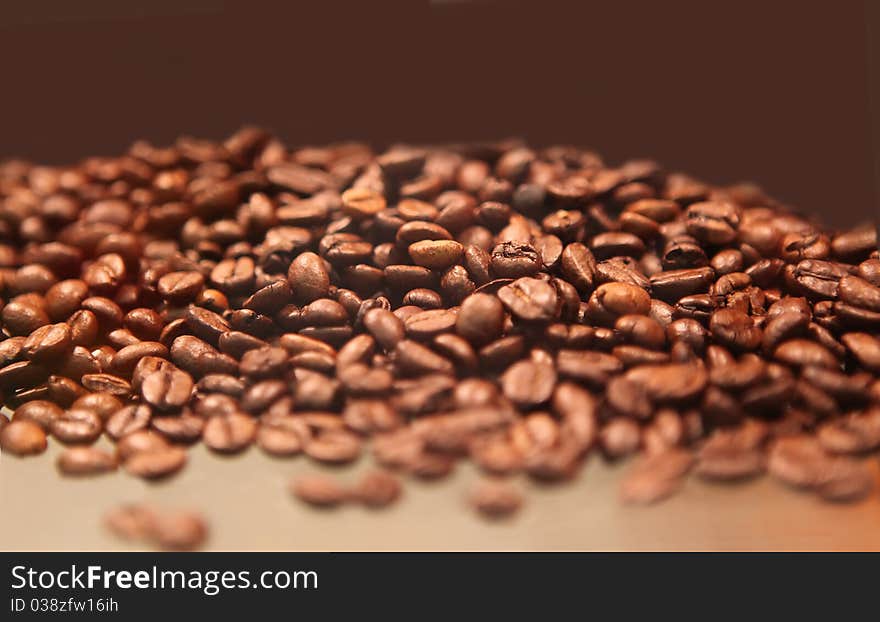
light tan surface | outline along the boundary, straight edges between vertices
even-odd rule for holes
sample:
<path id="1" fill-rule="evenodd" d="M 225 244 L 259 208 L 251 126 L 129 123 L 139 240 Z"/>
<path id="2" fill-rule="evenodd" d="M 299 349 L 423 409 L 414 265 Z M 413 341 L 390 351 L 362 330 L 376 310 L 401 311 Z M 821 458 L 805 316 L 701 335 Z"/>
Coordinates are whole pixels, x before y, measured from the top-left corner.
<path id="1" fill-rule="evenodd" d="M 880 495 L 876 492 L 867 500 L 853 506 L 836 506 L 788 489 L 767 478 L 739 486 L 710 485 L 691 479 L 681 494 L 654 507 L 629 507 L 618 504 L 615 488 L 624 467 L 609 467 L 593 458 L 575 482 L 556 486 L 539 486 L 525 479 L 518 481 L 526 494 L 526 506 L 510 521 L 488 522 L 475 515 L 464 503 L 469 486 L 479 476 L 470 465 L 461 464 L 453 476 L 437 483 L 408 482 L 401 503 L 386 511 L 371 511 L 355 507 L 323 512 L 305 506 L 290 496 L 286 488 L 291 476 L 318 468 L 304 457 L 284 460 L 271 459 L 256 449 L 232 458 L 217 457 L 200 446 L 191 449 L 190 465 L 174 479 L 157 484 L 144 483 L 121 472 L 89 479 L 63 478 L 54 471 L 54 462 L 59 450 L 57 444 L 41 457 L 24 459 L 0 455 L 0 550 L 132 550 L 137 548 L 116 539 L 102 528 L 101 517 L 106 510 L 124 502 L 151 501 L 168 508 L 190 508 L 203 510 L 213 529 L 207 550 L 663 550 L 880 550 Z M 332 470 L 342 478 L 352 478 L 371 463 L 366 458 L 353 468 Z"/>

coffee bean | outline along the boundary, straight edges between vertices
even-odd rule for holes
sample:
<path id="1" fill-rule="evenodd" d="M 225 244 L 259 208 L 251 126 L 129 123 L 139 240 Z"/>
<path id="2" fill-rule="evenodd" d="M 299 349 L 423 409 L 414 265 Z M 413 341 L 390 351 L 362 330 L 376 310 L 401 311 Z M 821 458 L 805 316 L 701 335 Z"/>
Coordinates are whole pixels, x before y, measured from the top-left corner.
<path id="1" fill-rule="evenodd" d="M 550 321 L 559 314 L 557 291 L 552 285 L 542 280 L 527 277 L 518 279 L 509 285 L 502 287 L 498 291 L 498 297 L 504 304 L 517 318 L 527 321 Z"/>
<path id="2" fill-rule="evenodd" d="M 53 436 L 60 441 L 67 444 L 90 444 L 97 440 L 103 430 L 103 424 L 101 418 L 94 411 L 81 409 L 71 409 L 66 411 L 60 416 L 52 421 L 50 425 L 50 431 Z"/>
<path id="3" fill-rule="evenodd" d="M 457 262 L 461 256 L 463 251 L 463 247 L 460 243 L 450 240 L 423 240 L 411 244 L 408 249 L 409 254 L 415 264 L 432 269 L 440 269 L 448 267 Z"/>
<path id="4" fill-rule="evenodd" d="M 317 299 L 327 297 L 330 283 L 329 276 L 320 257 L 313 253 L 302 253 L 291 263 L 287 277 L 295 299 L 299 302 L 307 303 Z"/>
<path id="5" fill-rule="evenodd" d="M 282 416 L 269 419 L 263 419 L 260 423 L 256 438 L 257 445 L 268 454 L 278 456 L 290 456 L 300 453 L 309 437 L 308 425 L 299 418 L 291 416 Z"/>
<path id="6" fill-rule="evenodd" d="M 711 316 L 709 329 L 716 341 L 734 350 L 749 351 L 756 349 L 762 342 L 763 334 L 760 328 L 756 327 L 751 317 L 743 312 L 728 308 L 716 310 Z"/>
<path id="7" fill-rule="evenodd" d="M 175 339 L 170 349 L 171 358 L 174 363 L 196 377 L 211 373 L 234 374 L 238 372 L 238 363 L 233 358 L 221 353 L 205 342 L 195 337 L 184 335 Z"/>
<path id="8" fill-rule="evenodd" d="M 165 275 L 160 278 L 157 285 L 157 291 L 164 299 L 173 304 L 181 305 L 193 301 L 199 293 L 204 288 L 204 278 L 199 272 L 193 271 L 183 271 L 181 272 L 172 272 Z"/>
<path id="9" fill-rule="evenodd" d="M 456 332 L 476 345 L 482 345 L 500 336 L 503 330 L 504 314 L 502 304 L 496 297 L 485 294 L 473 294 L 463 301 L 456 320 Z"/>
<path id="10" fill-rule="evenodd" d="M 734 203 L 715 201 L 693 203 L 686 211 L 685 216 L 688 233 L 701 241 L 714 246 L 725 245 L 733 241 L 736 237 L 740 221 L 740 215 Z"/>
<path id="11" fill-rule="evenodd" d="M 176 446 L 169 446 L 148 450 L 138 451 L 127 458 L 123 466 L 128 473 L 137 477 L 150 480 L 165 478 L 178 472 L 187 464 L 187 454 L 185 450 Z"/>
<path id="12" fill-rule="evenodd" d="M 659 501 L 677 492 L 681 485 L 684 475 L 690 470 L 694 463 L 693 455 L 682 450 L 667 450 L 644 459 L 633 468 L 622 483 L 620 491 L 622 500 L 627 503 L 648 504 Z"/>
<path id="13" fill-rule="evenodd" d="M 394 475 L 384 471 L 373 471 L 364 475 L 357 483 L 351 492 L 351 498 L 371 508 L 381 508 L 389 506 L 398 500 L 402 491 L 400 483 Z"/>
<path id="14" fill-rule="evenodd" d="M 52 421 L 60 417 L 64 410 L 53 402 L 42 400 L 33 400 L 23 404 L 16 409 L 13 414 L 13 421 L 30 421 L 39 425 L 45 431 L 49 431 Z"/>
<path id="15" fill-rule="evenodd" d="M 588 311 L 591 317 L 601 324 L 613 325 L 617 318 L 624 315 L 648 315 L 651 307 L 650 296 L 642 288 L 626 283 L 607 283 L 599 286 L 590 297 L 588 305 Z"/>
<path id="16" fill-rule="evenodd" d="M 293 494 L 305 502 L 318 507 L 328 508 L 338 506 L 346 500 L 348 495 L 345 489 L 333 479 L 319 475 L 312 475 L 298 478 L 291 483 L 290 489 Z"/>
<path id="17" fill-rule="evenodd" d="M 556 380 L 556 372 L 552 365 L 523 360 L 513 365 L 504 373 L 501 379 L 504 394 L 516 404 L 529 407 L 536 406 L 549 400 L 553 392 Z"/>
<path id="18" fill-rule="evenodd" d="M 145 405 L 129 405 L 118 410 L 107 419 L 105 426 L 105 430 L 108 436 L 114 440 L 118 441 L 124 437 L 145 429 L 149 426 L 152 413 L 149 407 Z"/>
<path id="19" fill-rule="evenodd" d="M 163 435 L 167 438 L 172 441 L 186 444 L 195 442 L 201 438 L 205 424 L 204 418 L 184 411 L 182 414 L 166 416 L 155 416 L 151 419 L 150 424 L 151 428 Z"/>
<path id="20" fill-rule="evenodd" d="M 141 387 L 141 395 L 146 403 L 161 411 L 172 411 L 180 408 L 188 403 L 192 394 L 193 386 L 193 381 L 190 375 L 181 370 L 162 370 L 151 373 L 144 378 Z"/>
<path id="21" fill-rule="evenodd" d="M 880 340 L 876 337 L 867 333 L 848 333 L 842 337 L 842 341 L 849 351 L 864 368 L 875 373 L 880 373 Z"/>
<path id="22" fill-rule="evenodd" d="M 402 373 L 415 375 L 435 372 L 448 374 L 453 372 L 453 367 L 450 361 L 437 354 L 428 348 L 410 340 L 402 340 L 395 346 L 394 353 L 398 365 Z"/>
<path id="23" fill-rule="evenodd" d="M 484 480 L 478 484 L 471 490 L 469 498 L 474 509 L 483 515 L 490 518 L 501 518 L 510 516 L 520 509 L 523 503 L 522 495 L 513 487 L 509 484 L 501 481 Z"/>
<path id="24" fill-rule="evenodd" d="M 542 263 L 540 255 L 531 245 L 514 242 L 506 242 L 497 246 L 492 250 L 491 259 L 491 269 L 498 277 L 507 278 L 516 278 L 533 275 L 541 269 Z"/>
<path id="25" fill-rule="evenodd" d="M 110 374 L 100 373 L 84 375 L 81 380 L 84 387 L 90 391 L 108 393 L 115 396 L 122 397 L 128 397 L 131 393 L 131 385 L 124 379 Z"/>
<path id="26" fill-rule="evenodd" d="M 9 422 L 0 431 L 0 449 L 13 455 L 24 456 L 39 454 L 46 450 L 47 444 L 45 431 L 38 423 L 25 419 Z"/>
<path id="27" fill-rule="evenodd" d="M 70 328 L 67 324 L 62 323 L 42 326 L 30 334 L 22 345 L 22 351 L 28 359 L 37 363 L 46 363 L 56 361 L 64 357 L 72 346 Z"/>
<path id="28" fill-rule="evenodd" d="M 627 379 L 643 387 L 651 399 L 655 402 L 671 403 L 684 402 L 694 398 L 704 389 L 708 381 L 708 375 L 703 366 L 691 363 L 677 364 L 670 363 L 663 365 L 643 365 L 633 368 L 626 372 Z"/>
<path id="29" fill-rule="evenodd" d="M 48 289 L 45 295 L 46 311 L 54 321 L 64 321 L 79 309 L 81 303 L 88 295 L 88 285 L 79 279 L 68 279 L 57 283 Z"/>
<path id="30" fill-rule="evenodd" d="M 350 462 L 356 459 L 361 454 L 361 443 L 357 436 L 342 430 L 326 431 L 311 439 L 305 445 L 304 451 L 307 455 L 317 461 L 336 464 Z"/>
<path id="31" fill-rule="evenodd" d="M 837 368 L 839 363 L 832 353 L 818 343 L 803 339 L 791 339 L 778 346 L 774 352 L 774 358 L 779 361 L 795 367 L 802 366 L 817 366 L 831 368 Z"/>
<path id="32" fill-rule="evenodd" d="M 342 193 L 342 203 L 343 211 L 351 217 L 359 219 L 374 216 L 386 208 L 386 203 L 384 197 L 377 193 L 364 188 L 353 188 Z"/>
<path id="33" fill-rule="evenodd" d="M 3 324 L 10 333 L 14 335 L 21 335 L 25 336 L 30 334 L 41 327 L 49 324 L 51 320 L 45 309 L 35 304 L 29 304 L 17 300 L 13 300 L 4 306 L 0 314 Z"/>
<path id="34" fill-rule="evenodd" d="M 201 547 L 208 535 L 208 526 L 200 514 L 189 512 L 179 512 L 168 515 L 160 514 L 151 527 L 150 534 L 160 548 L 167 550 L 180 551 L 189 551 Z"/>
<path id="35" fill-rule="evenodd" d="M 108 452 L 92 447 L 71 447 L 64 450 L 57 459 L 57 469 L 65 475 L 80 476 L 94 475 L 109 472 L 116 469 L 116 458 Z"/>
<path id="36" fill-rule="evenodd" d="M 793 436 L 777 440 L 770 449 L 767 466 L 770 474 L 787 484 L 797 487 L 812 488 L 820 484 L 831 461 L 831 457 L 824 451 L 818 441 L 812 437 L 802 436 Z"/>
<path id="37" fill-rule="evenodd" d="M 210 417 L 205 424 L 202 436 L 205 444 L 212 450 L 223 453 L 234 453 L 242 451 L 254 441 L 257 433 L 257 421 L 250 416 L 234 412 Z"/>
<path id="38" fill-rule="evenodd" d="M 714 270 L 709 267 L 675 270 L 667 270 L 650 276 L 650 284 L 653 295 L 667 302 L 673 303 L 687 296 L 707 292 L 714 277 Z"/>
<path id="39" fill-rule="evenodd" d="M 119 537 L 128 540 L 144 540 L 152 536 L 155 530 L 155 525 L 157 518 L 157 513 L 150 506 L 133 504 L 120 506 L 105 514 L 103 521 L 107 529 Z"/>
<path id="40" fill-rule="evenodd" d="M 256 379 L 260 379 L 279 376 L 284 374 L 288 366 L 288 359 L 289 355 L 285 349 L 278 347 L 265 347 L 247 351 L 242 358 L 240 366 L 241 373 L 249 377 Z"/>
<path id="41" fill-rule="evenodd" d="M 127 376 L 132 374 L 139 363 L 147 357 L 154 357 L 164 359 L 168 358 L 169 354 L 168 348 L 164 345 L 158 342 L 152 341 L 141 341 L 136 343 L 122 348 L 116 352 L 111 361 L 110 370 L 116 373 Z"/>

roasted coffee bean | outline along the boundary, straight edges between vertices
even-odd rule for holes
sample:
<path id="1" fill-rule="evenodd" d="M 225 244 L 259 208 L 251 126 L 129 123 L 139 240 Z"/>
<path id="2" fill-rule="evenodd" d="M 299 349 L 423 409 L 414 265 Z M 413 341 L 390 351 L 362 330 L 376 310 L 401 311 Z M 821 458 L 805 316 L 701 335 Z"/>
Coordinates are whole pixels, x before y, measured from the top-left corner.
<path id="1" fill-rule="evenodd" d="M 279 376 L 284 374 L 288 366 L 288 359 L 289 355 L 285 349 L 278 347 L 264 347 L 248 351 L 243 355 L 240 366 L 241 373 L 251 378 L 260 379 Z"/>
<path id="2" fill-rule="evenodd" d="M 371 471 L 360 478 L 351 491 L 350 495 L 353 500 L 357 501 L 370 508 L 381 508 L 389 506 L 398 500 L 402 492 L 401 484 L 395 476 L 385 471 Z"/>
<path id="3" fill-rule="evenodd" d="M 539 405 L 549 400 L 554 390 L 557 376 L 552 363 L 540 363 L 524 360 L 513 365 L 504 373 L 501 379 L 504 395 L 520 406 L 531 407 Z"/>
<path id="4" fill-rule="evenodd" d="M 52 421 L 50 425 L 50 431 L 53 437 L 66 444 L 90 444 L 98 439 L 103 430 L 103 424 L 100 416 L 91 410 L 77 409 L 71 409 L 66 411 L 60 416 Z"/>
<path id="5" fill-rule="evenodd" d="M 250 416 L 233 412 L 210 417 L 206 422 L 203 433 L 203 441 L 212 450 L 223 453 L 234 453 L 242 451 L 254 441 L 257 431 L 257 421 Z"/>
<path id="6" fill-rule="evenodd" d="M 113 414 L 123 407 L 123 403 L 115 396 L 109 393 L 101 392 L 87 393 L 81 396 L 74 401 L 71 408 L 91 411 L 98 415 L 102 421 L 106 421 Z"/>
<path id="7" fill-rule="evenodd" d="M 685 216 L 688 233 L 702 242 L 714 246 L 726 245 L 736 239 L 740 221 L 739 211 L 733 203 L 714 201 L 693 203 L 686 211 Z"/>
<path id="8" fill-rule="evenodd" d="M 812 300 L 833 299 L 838 298 L 838 291 L 840 280 L 849 273 L 843 265 L 828 261 L 806 259 L 794 265 L 786 266 L 784 274 L 789 287 Z"/>
<path id="9" fill-rule="evenodd" d="M 105 431 L 110 438 L 117 441 L 138 431 L 145 430 L 149 425 L 152 413 L 149 407 L 145 405 L 130 405 L 120 409 L 111 415 L 107 420 L 105 426 Z"/>
<path id="10" fill-rule="evenodd" d="M 155 310 L 144 308 L 137 308 L 128 312 L 125 316 L 123 320 L 125 326 L 133 334 L 140 339 L 146 341 L 156 341 L 159 337 L 164 324 L 162 317 Z"/>
<path id="11" fill-rule="evenodd" d="M 295 300 L 302 303 L 308 303 L 320 298 L 327 297 L 329 291 L 330 279 L 321 259 L 317 254 L 307 252 L 299 255 L 290 265 L 287 276 Z"/>
<path id="12" fill-rule="evenodd" d="M 266 453 L 277 456 L 290 456 L 300 453 L 310 436 L 308 425 L 300 418 L 293 416 L 281 416 L 261 420 L 256 438 L 257 445 Z"/>
<path id="13" fill-rule="evenodd" d="M 519 319 L 526 321 L 550 321 L 559 314 L 559 302 L 556 289 L 553 285 L 545 281 L 533 278 L 526 277 L 518 279 L 509 285 L 502 287 L 498 290 L 498 297 L 509 311 Z"/>
<path id="14" fill-rule="evenodd" d="M 40 454 L 47 449 L 46 433 L 38 423 L 27 419 L 21 419 L 5 424 L 0 431 L 0 447 L 3 451 L 15 455 L 24 456 Z"/>
<path id="15" fill-rule="evenodd" d="M 595 279 L 597 267 L 596 260 L 591 251 L 581 243 L 572 243 L 565 247 L 561 256 L 561 264 L 563 275 L 582 294 L 587 294 L 592 290 Z"/>
<path id="16" fill-rule="evenodd" d="M 830 253 L 830 241 L 827 235 L 814 231 L 790 232 L 783 236 L 780 242 L 780 254 L 783 260 L 789 263 L 794 263 L 806 259 L 826 259 Z"/>
<path id="17" fill-rule="evenodd" d="M 119 537 L 128 540 L 145 540 L 153 535 L 158 514 L 149 506 L 132 504 L 118 507 L 107 513 L 104 517 L 103 522 L 109 530 Z"/>
<path id="18" fill-rule="evenodd" d="M 415 264 L 433 269 L 440 269 L 448 267 L 457 262 L 461 256 L 463 251 L 463 247 L 460 243 L 450 240 L 421 240 L 410 245 L 408 249 L 409 254 Z"/>
<path id="19" fill-rule="evenodd" d="M 849 305 L 859 308 L 875 312 L 880 312 L 880 288 L 861 278 L 847 274 L 840 279 L 839 283 L 838 294 L 841 301 Z"/>
<path id="20" fill-rule="evenodd" d="M 191 376 L 182 370 L 174 369 L 157 371 L 148 375 L 143 379 L 140 391 L 145 402 L 160 411 L 171 411 L 179 409 L 189 403 L 194 385 Z"/>
<path id="21" fill-rule="evenodd" d="M 305 445 L 304 450 L 305 454 L 311 458 L 320 462 L 335 464 L 346 463 L 353 461 L 361 455 L 361 442 L 357 436 L 344 430 L 327 430 L 310 439 Z"/>
<path id="22" fill-rule="evenodd" d="M 631 284 L 614 282 L 600 285 L 590 297 L 588 305 L 588 312 L 593 320 L 602 325 L 612 326 L 621 315 L 646 315 L 650 312 L 651 306 L 650 297 L 646 291 L 637 286 Z"/>
<path id="23" fill-rule="evenodd" d="M 761 329 L 754 325 L 753 319 L 743 312 L 728 308 L 716 310 L 711 316 L 709 328 L 714 339 L 721 344 L 738 351 L 751 351 L 755 349 L 761 344 L 763 337 Z"/>
<path id="24" fill-rule="evenodd" d="M 30 334 L 22 345 L 22 350 L 25 357 L 32 361 L 42 364 L 54 362 L 63 358 L 72 347 L 70 328 L 67 324 L 62 323 L 42 326 Z"/>
<path id="25" fill-rule="evenodd" d="M 43 307 L 36 304 L 30 304 L 16 300 L 12 300 L 4 306 L 0 315 L 4 326 L 12 335 L 21 335 L 26 336 L 43 326 L 48 325 L 51 321 L 49 316 Z"/>
<path id="26" fill-rule="evenodd" d="M 866 333 L 855 332 L 853 333 L 848 333 L 841 338 L 847 349 L 864 368 L 874 373 L 880 373 L 880 339 L 873 335 Z"/>
<path id="27" fill-rule="evenodd" d="M 647 290 L 650 286 L 650 281 L 642 272 L 637 265 L 631 258 L 625 257 L 617 257 L 597 263 L 595 267 L 595 278 L 598 283 L 621 282 L 636 285 Z"/>
<path id="28" fill-rule="evenodd" d="M 60 417 L 64 410 L 56 404 L 49 401 L 41 400 L 34 400 L 25 403 L 18 407 L 12 415 L 13 421 L 30 421 L 36 423 L 45 431 L 49 431 L 52 421 Z"/>
<path id="29" fill-rule="evenodd" d="M 791 436 L 776 441 L 770 449 L 768 460 L 768 470 L 771 475 L 792 486 L 807 488 L 819 486 L 832 459 L 822 448 L 819 442 L 815 438 L 804 436 Z"/>
<path id="30" fill-rule="evenodd" d="M 631 470 L 621 485 L 620 493 L 623 501 L 627 503 L 648 504 L 659 501 L 677 492 L 681 485 L 684 475 L 690 470 L 694 463 L 694 456 L 687 451 L 673 449 L 658 453 L 644 459 Z"/>
<path id="31" fill-rule="evenodd" d="M 158 281 L 157 286 L 157 290 L 160 296 L 172 304 L 181 305 L 193 301 L 203 288 L 205 283 L 204 278 L 199 272 L 193 271 L 187 271 L 185 272 L 171 272 L 161 277 Z"/>
<path id="32" fill-rule="evenodd" d="M 200 514 L 192 512 L 179 512 L 171 514 L 159 514 L 152 526 L 150 532 L 152 538 L 161 549 L 175 551 L 189 551 L 200 548 L 208 536 L 208 528 L 207 524 Z"/>
<path id="33" fill-rule="evenodd" d="M 64 450 L 57 459 L 57 469 L 65 475 L 78 476 L 97 475 L 115 470 L 117 465 L 115 456 L 98 448 L 90 447 L 71 447 Z"/>
<path id="34" fill-rule="evenodd" d="M 660 365 L 642 365 L 631 369 L 624 374 L 629 380 L 643 387 L 652 401 L 663 403 L 675 403 L 684 402 L 694 398 L 705 388 L 708 381 L 708 375 L 703 365 L 699 364 L 686 363 L 680 364 L 671 363 Z"/>
<path id="35" fill-rule="evenodd" d="M 733 431 L 724 429 L 715 431 L 697 453 L 697 462 L 694 472 L 704 479 L 722 481 L 741 480 L 759 475 L 764 472 L 766 460 L 764 454 L 757 445 L 747 441 L 747 437 L 741 430 Z"/>
<path id="36" fill-rule="evenodd" d="M 474 509 L 486 517 L 496 519 L 510 516 L 520 509 L 523 503 L 522 495 L 508 483 L 501 481 L 484 480 L 475 486 L 470 493 L 470 502 Z"/>
<path id="37" fill-rule="evenodd" d="M 188 457 L 186 452 L 183 448 L 175 446 L 168 446 L 148 450 L 138 451 L 134 453 L 126 459 L 123 465 L 126 471 L 130 474 L 147 480 L 161 479 L 172 475 L 178 472 L 186 465 Z"/>
<path id="38" fill-rule="evenodd" d="M 677 270 L 667 270 L 651 276 L 650 281 L 652 294 L 668 303 L 673 303 L 684 297 L 695 294 L 704 293 L 708 291 L 714 277 L 714 270 L 708 267 Z"/>
<path id="39" fill-rule="evenodd" d="M 857 501 L 869 495 L 875 487 L 875 476 L 865 463 L 847 459 L 839 459 L 832 462 L 829 468 L 824 472 L 822 480 L 816 491 L 822 499 L 833 502 L 846 503 Z"/>
<path id="40" fill-rule="evenodd" d="M 654 413 L 654 407 L 650 400 L 644 387 L 621 375 L 613 378 L 608 382 L 606 389 L 606 397 L 608 404 L 619 414 L 637 419 L 647 420 Z"/>
<path id="41" fill-rule="evenodd" d="M 83 375 L 81 380 L 84 387 L 90 391 L 108 393 L 115 396 L 122 397 L 128 397 L 131 393 L 131 385 L 123 378 L 114 375 L 101 373 Z"/>
<path id="42" fill-rule="evenodd" d="M 807 366 L 815 366 L 833 368 L 839 367 L 839 362 L 829 350 L 815 342 L 803 339 L 791 339 L 778 346 L 774 352 L 774 359 L 794 367 Z"/>
<path id="43" fill-rule="evenodd" d="M 435 309 L 416 313 L 406 319 L 404 323 L 407 336 L 420 340 L 426 340 L 442 333 L 451 331 L 456 325 L 456 314 L 451 311 L 443 309 Z"/>
<path id="44" fill-rule="evenodd" d="M 167 359 L 169 355 L 168 348 L 164 345 L 158 342 L 152 341 L 140 341 L 140 342 L 124 347 L 117 351 L 112 358 L 110 366 L 110 371 L 127 376 L 131 375 L 139 363 L 147 357 L 154 357 L 163 359 Z"/>
<path id="45" fill-rule="evenodd" d="M 340 505 L 348 498 L 348 494 L 344 487 L 333 479 L 323 475 L 311 475 L 298 478 L 291 483 L 290 489 L 293 494 L 301 500 L 309 504 L 320 507 L 328 508 Z"/>
<path id="46" fill-rule="evenodd" d="M 543 264 L 539 253 L 531 245 L 515 242 L 504 242 L 493 249 L 491 255 L 491 268 L 495 275 L 502 278 L 517 278 L 536 274 L 541 268 Z"/>
<path id="47" fill-rule="evenodd" d="M 405 339 L 397 343 L 393 353 L 401 373 L 405 375 L 416 375 L 435 372 L 451 374 L 454 370 L 451 362 L 424 346 L 414 341 Z"/>
<path id="48" fill-rule="evenodd" d="M 828 421 L 819 427 L 817 431 L 817 439 L 824 449 L 832 453 L 851 454 L 868 452 L 880 447 L 880 410 L 873 408 L 863 412 L 854 412 L 843 417 Z"/>
<path id="49" fill-rule="evenodd" d="M 57 283 L 48 289 L 45 296 L 46 311 L 54 321 L 64 321 L 79 309 L 81 303 L 88 295 L 88 285 L 79 279 L 69 279 Z"/>
<path id="50" fill-rule="evenodd" d="M 161 416 L 155 416 L 150 420 L 150 427 L 173 442 L 186 443 L 191 443 L 201 439 L 205 424 L 205 418 L 189 413 L 185 412 L 179 415 Z"/>
<path id="51" fill-rule="evenodd" d="M 473 294 L 463 301 L 456 319 L 455 327 L 458 334 L 467 339 L 475 345 L 482 345 L 495 339 L 500 336 L 503 330 L 504 314 L 502 304 L 496 297 L 486 294 Z"/>
<path id="52" fill-rule="evenodd" d="M 196 377 L 211 373 L 238 374 L 238 362 L 230 356 L 221 353 L 205 342 L 195 337 L 184 335 L 175 339 L 170 349 L 171 358 L 174 363 Z"/>

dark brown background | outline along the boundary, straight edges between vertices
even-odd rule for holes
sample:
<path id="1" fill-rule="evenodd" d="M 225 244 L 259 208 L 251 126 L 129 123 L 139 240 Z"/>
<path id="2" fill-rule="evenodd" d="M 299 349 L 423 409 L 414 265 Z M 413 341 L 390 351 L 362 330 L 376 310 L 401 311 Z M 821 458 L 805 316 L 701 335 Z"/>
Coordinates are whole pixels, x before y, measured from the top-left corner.
<path id="1" fill-rule="evenodd" d="M 219 138 L 246 121 L 265 125 L 295 144 L 354 138 L 381 144 L 399 140 L 434 141 L 522 136 L 539 145 L 557 141 L 593 146 L 612 162 L 643 155 L 720 183 L 755 179 L 781 198 L 840 225 L 873 217 L 865 15 L 862 1 L 812 2 L 738 0 L 734 3 L 675 0 L 648 2 L 457 1 L 274 3 L 209 0 L 154 0 L 146 10 L 110 0 L 40 1 L 0 6 L 0 57 L 3 65 L 0 107 L 0 157 L 23 156 L 42 162 L 66 163 L 91 154 L 117 154 L 138 136 L 165 143 L 181 132 Z"/>

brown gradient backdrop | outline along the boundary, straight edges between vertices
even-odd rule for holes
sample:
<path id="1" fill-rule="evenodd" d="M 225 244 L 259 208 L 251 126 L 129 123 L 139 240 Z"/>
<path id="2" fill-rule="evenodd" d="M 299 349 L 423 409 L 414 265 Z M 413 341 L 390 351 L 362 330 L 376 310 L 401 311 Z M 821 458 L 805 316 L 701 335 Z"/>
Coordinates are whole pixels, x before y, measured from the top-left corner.
<path id="1" fill-rule="evenodd" d="M 720 183 L 753 178 L 781 198 L 840 225 L 871 217 L 873 201 L 863 1 L 811 2 L 739 0 L 735 3 L 676 0 L 657 2 L 456 1 L 273 3 L 208 0 L 154 0 L 146 10 L 113 0 L 41 1 L 0 5 L 0 157 L 23 156 L 42 162 L 65 163 L 92 154 L 117 154 L 138 136 L 163 144 L 181 132 L 219 138 L 246 121 L 265 125 L 295 144 L 354 138 L 381 144 L 396 141 L 440 141 L 522 136 L 539 145 L 559 141 L 594 146 L 611 162 L 642 155 Z"/>

